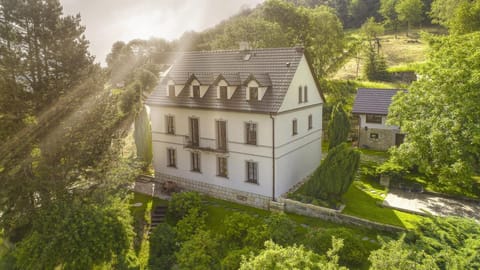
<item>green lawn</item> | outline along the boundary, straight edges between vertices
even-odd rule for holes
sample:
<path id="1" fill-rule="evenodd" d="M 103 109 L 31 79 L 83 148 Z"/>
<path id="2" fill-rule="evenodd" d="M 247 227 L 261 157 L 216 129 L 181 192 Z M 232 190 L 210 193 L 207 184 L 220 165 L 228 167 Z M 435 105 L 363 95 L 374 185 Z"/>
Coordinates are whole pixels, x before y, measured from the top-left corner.
<path id="1" fill-rule="evenodd" d="M 343 212 L 345 214 L 355 216 L 382 223 L 389 224 L 409 229 L 413 229 L 416 227 L 416 223 L 424 217 L 417 215 L 378 206 L 382 203 L 383 199 L 387 192 L 386 188 L 383 187 L 376 183 L 371 181 L 364 180 L 362 181 L 355 181 L 344 196 L 343 196 L 346 206 Z"/>

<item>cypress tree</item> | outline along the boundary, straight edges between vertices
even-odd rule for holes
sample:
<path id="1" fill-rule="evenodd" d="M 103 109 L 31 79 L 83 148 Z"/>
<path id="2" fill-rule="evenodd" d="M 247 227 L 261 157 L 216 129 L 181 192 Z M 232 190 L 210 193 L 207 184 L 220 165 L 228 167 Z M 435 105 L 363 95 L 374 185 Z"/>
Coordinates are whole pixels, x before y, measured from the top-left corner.
<path id="1" fill-rule="evenodd" d="M 135 123 L 134 136 L 137 152 L 137 158 L 141 159 L 145 164 L 145 170 L 149 166 L 152 161 L 153 154 L 152 151 L 152 140 L 151 127 L 146 109 L 144 107 L 138 115 Z"/>
<path id="2" fill-rule="evenodd" d="M 321 199 L 340 200 L 342 195 L 347 191 L 354 179 L 355 174 L 358 169 L 360 161 L 360 155 L 359 151 L 349 147 L 347 143 L 342 143 L 329 151 L 327 156 L 309 181 L 305 185 L 305 191 L 307 195 Z"/>
<path id="3" fill-rule="evenodd" d="M 343 110 L 343 106 L 339 102 L 333 109 L 328 127 L 329 146 L 329 150 L 342 143 L 346 141 L 350 130 L 350 124 L 349 119 L 347 113 Z"/>

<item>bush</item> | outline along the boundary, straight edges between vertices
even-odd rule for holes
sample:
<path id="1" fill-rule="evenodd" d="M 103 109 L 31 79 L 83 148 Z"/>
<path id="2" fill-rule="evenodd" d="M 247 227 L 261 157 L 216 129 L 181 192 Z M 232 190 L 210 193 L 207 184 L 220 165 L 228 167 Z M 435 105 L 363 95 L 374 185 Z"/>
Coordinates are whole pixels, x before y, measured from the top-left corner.
<path id="1" fill-rule="evenodd" d="M 404 175 L 408 172 L 406 168 L 393 162 L 388 161 L 377 167 L 377 174 L 381 175 L 382 174 L 389 176 L 392 180 L 397 181 L 402 180 Z"/>
<path id="2" fill-rule="evenodd" d="M 243 213 L 236 212 L 231 215 L 225 218 L 224 223 L 224 231 L 222 239 L 228 248 L 235 247 L 242 247 L 245 243 L 250 228 L 254 227 L 256 223 L 255 219 L 251 216 L 247 214 Z"/>
<path id="3" fill-rule="evenodd" d="M 198 208 L 192 208 L 186 216 L 178 222 L 175 228 L 177 239 L 180 243 L 186 241 L 199 231 L 205 229 L 206 225 L 205 226 L 205 221 L 207 213 L 205 212 L 200 213 Z"/>
<path id="4" fill-rule="evenodd" d="M 174 254 L 177 250 L 176 241 L 176 233 L 173 227 L 166 223 L 161 223 L 153 230 L 150 239 L 150 248 L 149 265 L 151 269 L 171 269 L 171 268 L 175 262 L 175 258 Z"/>
<path id="5" fill-rule="evenodd" d="M 120 107 L 121 111 L 125 114 L 129 114 L 131 111 L 135 109 L 134 105 L 139 103 L 140 98 L 140 94 L 141 88 L 140 83 L 136 82 L 127 86 L 125 91 L 122 93 L 120 103 Z"/>
<path id="6" fill-rule="evenodd" d="M 218 249 L 219 245 L 217 240 L 209 231 L 200 230 L 187 241 L 183 243 L 180 249 L 176 254 L 179 269 L 196 269 L 200 270 L 219 269 L 219 260 Z"/>
<path id="7" fill-rule="evenodd" d="M 340 258 L 338 264 L 352 268 L 357 268 L 366 262 L 369 253 L 361 240 L 357 238 L 349 230 L 341 228 L 336 229 L 319 230 L 319 229 L 310 231 L 305 238 L 304 242 L 304 246 L 319 254 L 325 254 L 329 250 L 332 245 L 332 237 L 343 239 L 343 247 L 338 254 Z"/>
<path id="8" fill-rule="evenodd" d="M 253 253 L 253 250 L 247 247 L 246 248 L 234 250 L 231 251 L 222 259 L 221 264 L 221 269 L 224 270 L 235 270 L 239 269 L 241 261 L 242 261 L 242 256 L 247 256 L 252 253 Z"/>
<path id="9" fill-rule="evenodd" d="M 198 209 L 198 213 L 201 214 L 205 211 L 202 205 L 202 201 L 201 197 L 198 193 L 194 192 L 183 192 L 181 193 L 177 193 L 173 194 L 172 198 L 169 203 L 168 208 L 168 213 L 169 217 L 176 222 L 178 221 L 188 214 L 191 209 Z"/>
<path id="10" fill-rule="evenodd" d="M 298 229 L 296 224 L 283 213 L 278 214 L 273 212 L 265 221 L 270 238 L 272 240 L 276 243 L 284 246 L 287 245 L 291 245 L 295 243 L 299 234 Z"/>

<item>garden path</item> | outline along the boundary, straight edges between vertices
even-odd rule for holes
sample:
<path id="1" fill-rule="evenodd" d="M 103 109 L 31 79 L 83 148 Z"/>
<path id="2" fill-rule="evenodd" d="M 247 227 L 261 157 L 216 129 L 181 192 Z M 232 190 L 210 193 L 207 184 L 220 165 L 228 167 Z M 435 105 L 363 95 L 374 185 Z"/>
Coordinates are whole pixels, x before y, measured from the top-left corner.
<path id="1" fill-rule="evenodd" d="M 480 202 L 470 202 L 441 197 L 428 194 L 407 192 L 396 190 L 391 190 L 387 195 L 383 203 L 384 206 L 422 214 L 426 212 L 436 216 L 457 216 L 473 218 L 480 222 Z"/>

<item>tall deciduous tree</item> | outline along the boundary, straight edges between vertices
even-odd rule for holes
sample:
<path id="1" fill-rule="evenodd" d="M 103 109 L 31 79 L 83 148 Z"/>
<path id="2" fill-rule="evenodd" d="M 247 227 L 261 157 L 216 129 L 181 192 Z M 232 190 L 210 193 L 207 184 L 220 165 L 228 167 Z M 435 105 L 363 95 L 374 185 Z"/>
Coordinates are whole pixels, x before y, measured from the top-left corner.
<path id="1" fill-rule="evenodd" d="M 392 27 L 396 36 L 398 28 L 398 15 L 395 9 L 396 3 L 397 5 L 398 0 L 381 0 L 380 3 L 380 7 L 379 12 L 382 16 L 384 19 L 387 26 L 388 27 Z"/>
<path id="2" fill-rule="evenodd" d="M 350 129 L 350 123 L 348 115 L 343 108 L 343 104 L 337 104 L 333 109 L 330 120 L 328 126 L 329 149 L 331 149 L 344 142 L 347 140 Z"/>
<path id="3" fill-rule="evenodd" d="M 423 10 L 424 6 L 423 2 L 420 0 L 399 0 L 395 7 L 395 9 L 398 15 L 399 20 L 407 23 L 407 36 L 409 35 L 410 29 L 412 25 L 415 25 L 421 22 L 423 18 L 424 12 Z"/>
<path id="4" fill-rule="evenodd" d="M 431 38 L 431 47 L 428 61 L 419 72 L 422 78 L 411 85 L 408 93 L 401 93 L 394 97 L 388 117 L 389 123 L 400 126 L 407 135 L 406 142 L 393 151 L 392 161 L 409 168 L 415 166 L 422 172 L 431 176 L 432 181 L 436 181 L 438 175 L 439 186 L 454 188 L 462 187 L 468 190 L 471 188 L 471 175 L 474 170 L 479 170 L 480 158 L 480 99 L 479 87 L 480 83 L 480 58 L 477 51 L 480 46 L 480 33 L 476 32 L 468 35 Z"/>
<path id="5" fill-rule="evenodd" d="M 329 150 L 327 157 L 323 160 L 321 164 L 314 173 L 312 177 L 304 186 L 305 191 L 309 196 L 326 199 L 340 200 L 342 195 L 347 191 L 353 181 L 356 172 L 359 166 L 360 160 L 360 154 L 358 150 L 353 149 L 346 144 L 348 143 L 343 143 Z"/>

